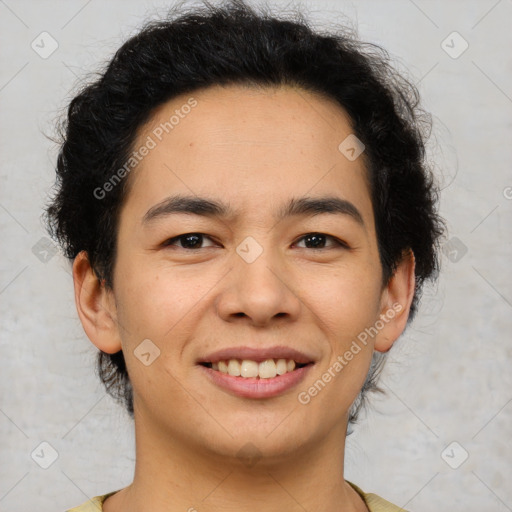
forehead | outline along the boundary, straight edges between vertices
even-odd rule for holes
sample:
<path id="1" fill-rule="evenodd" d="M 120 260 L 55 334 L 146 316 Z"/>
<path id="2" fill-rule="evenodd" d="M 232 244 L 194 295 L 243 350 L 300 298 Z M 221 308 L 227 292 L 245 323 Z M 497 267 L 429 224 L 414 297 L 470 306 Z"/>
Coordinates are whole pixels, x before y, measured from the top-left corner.
<path id="1" fill-rule="evenodd" d="M 146 145 L 149 149 L 129 176 L 129 191 L 125 203 L 141 208 L 153 206 L 172 193 L 191 195 L 223 197 L 239 212 L 253 204 L 281 206 L 285 198 L 309 195 L 324 195 L 338 192 L 338 196 L 357 201 L 362 208 L 371 207 L 363 155 L 351 161 L 340 149 L 346 139 L 354 136 L 350 118 L 342 108 L 333 101 L 314 93 L 291 87 L 261 88 L 232 85 L 225 87 L 217 86 L 176 97 L 156 109 L 149 122 L 140 128 L 134 146 L 135 151 Z"/>

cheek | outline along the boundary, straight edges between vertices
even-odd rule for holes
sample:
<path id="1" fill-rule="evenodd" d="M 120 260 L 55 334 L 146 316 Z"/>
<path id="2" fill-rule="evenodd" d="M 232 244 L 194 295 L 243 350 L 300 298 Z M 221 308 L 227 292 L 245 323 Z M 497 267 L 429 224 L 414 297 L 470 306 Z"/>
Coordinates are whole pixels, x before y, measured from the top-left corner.
<path id="1" fill-rule="evenodd" d="M 184 344 L 191 331 L 190 319 L 194 317 L 193 312 L 207 291 L 190 280 L 190 276 L 184 278 L 179 272 L 166 270 L 160 268 L 146 269 L 141 265 L 137 265 L 134 257 L 131 265 L 124 267 L 123 278 L 117 291 L 117 310 L 124 354 L 126 363 L 135 394 L 143 397 L 143 403 L 150 408 L 158 408 L 161 395 L 154 390 L 164 390 L 168 394 L 172 394 L 175 400 L 184 404 L 187 398 L 182 388 L 173 377 Z"/>
<path id="2" fill-rule="evenodd" d="M 312 416 L 325 417 L 325 422 L 338 421 L 348 409 L 359 393 L 367 375 L 371 362 L 373 347 L 371 342 L 361 342 L 361 335 L 378 317 L 380 295 L 374 282 L 353 277 L 331 281 L 331 286 L 317 295 L 317 307 L 316 312 L 323 330 L 321 343 L 329 343 L 325 358 L 317 372 L 301 390 L 302 394 L 298 397 L 300 404 L 311 404 Z"/>
<path id="3" fill-rule="evenodd" d="M 141 266 L 132 265 L 123 282 L 120 292 L 122 317 L 118 317 L 120 322 L 125 322 L 131 338 L 135 337 L 152 338 L 163 341 L 172 329 L 183 324 L 182 320 L 198 305 L 208 290 L 212 285 L 208 286 L 209 279 L 200 280 L 196 271 L 195 276 L 187 272 L 178 271 L 174 269 L 156 267 L 146 270 Z"/>
<path id="4" fill-rule="evenodd" d="M 356 268 L 352 267 L 334 274 L 328 272 L 323 276 L 317 272 L 314 280 L 315 286 L 309 286 L 308 298 L 304 301 L 315 305 L 315 313 L 320 316 L 325 324 L 337 338 L 345 339 L 355 335 L 377 319 L 380 305 L 381 291 L 379 277 L 376 272 L 367 267 Z"/>

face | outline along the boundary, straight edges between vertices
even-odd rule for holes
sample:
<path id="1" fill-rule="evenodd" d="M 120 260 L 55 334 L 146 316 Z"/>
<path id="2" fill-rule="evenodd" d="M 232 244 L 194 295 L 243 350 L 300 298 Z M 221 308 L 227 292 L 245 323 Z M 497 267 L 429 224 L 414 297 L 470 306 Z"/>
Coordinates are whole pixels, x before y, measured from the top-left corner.
<path id="1" fill-rule="evenodd" d="M 130 188 L 120 214 L 112 303 L 115 330 L 110 333 L 110 353 L 122 348 L 134 390 L 135 420 L 160 434 L 160 442 L 184 446 L 214 455 L 234 456 L 250 442 L 261 455 L 279 458 L 300 447 L 306 452 L 325 439 L 344 439 L 348 409 L 359 392 L 367 374 L 375 344 L 388 337 L 394 320 L 391 289 L 383 288 L 372 206 L 362 157 L 350 160 L 337 148 L 352 132 L 349 118 L 338 105 L 311 93 L 290 88 L 260 90 L 234 86 L 211 88 L 175 98 L 158 109 L 150 122 L 140 129 L 134 149 L 150 148 L 129 177 Z"/>

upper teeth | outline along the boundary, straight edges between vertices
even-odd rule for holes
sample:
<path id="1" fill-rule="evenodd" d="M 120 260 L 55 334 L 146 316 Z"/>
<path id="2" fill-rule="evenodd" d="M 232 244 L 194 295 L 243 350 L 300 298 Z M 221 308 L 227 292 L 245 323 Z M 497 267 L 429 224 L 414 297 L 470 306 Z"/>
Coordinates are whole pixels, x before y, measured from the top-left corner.
<path id="1" fill-rule="evenodd" d="M 259 377 L 263 379 L 272 378 L 294 370 L 296 365 L 295 360 L 277 359 L 268 359 L 259 363 L 251 360 L 244 360 L 240 361 L 236 359 L 224 360 L 212 364 L 212 369 L 234 376 L 239 376 L 247 378 L 251 378 Z"/>

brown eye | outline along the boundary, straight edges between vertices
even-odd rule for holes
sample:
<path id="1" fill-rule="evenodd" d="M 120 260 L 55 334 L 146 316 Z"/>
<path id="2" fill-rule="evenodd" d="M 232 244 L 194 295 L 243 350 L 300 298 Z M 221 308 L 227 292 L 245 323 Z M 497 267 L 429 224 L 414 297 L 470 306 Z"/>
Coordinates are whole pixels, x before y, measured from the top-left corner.
<path id="1" fill-rule="evenodd" d="M 326 249 L 330 249 L 340 247 L 348 248 L 348 245 L 335 237 L 326 234 L 320 233 L 310 233 L 301 237 L 298 241 L 304 241 L 307 246 L 304 248 L 310 248 L 316 250 Z M 325 247 L 326 240 L 330 240 L 335 243 L 329 247 Z"/>
<path id="2" fill-rule="evenodd" d="M 201 233 L 189 233 L 181 235 L 172 238 L 164 242 L 164 246 L 175 246 L 177 241 L 179 243 L 178 247 L 183 249 L 187 249 L 191 250 L 204 248 L 201 246 L 205 239 L 211 240 L 209 237 Z"/>

